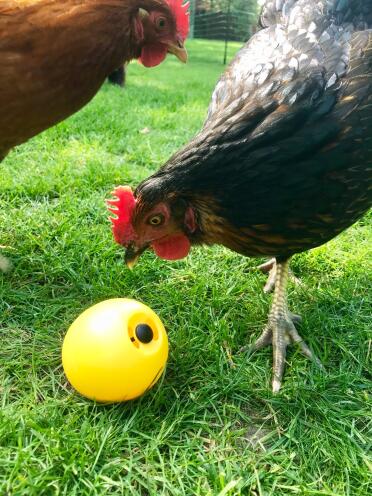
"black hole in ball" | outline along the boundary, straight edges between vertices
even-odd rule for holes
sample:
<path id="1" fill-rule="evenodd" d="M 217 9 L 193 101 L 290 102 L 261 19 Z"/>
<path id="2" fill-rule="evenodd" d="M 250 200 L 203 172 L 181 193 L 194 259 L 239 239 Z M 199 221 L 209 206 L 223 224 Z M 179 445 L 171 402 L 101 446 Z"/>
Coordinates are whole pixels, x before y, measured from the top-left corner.
<path id="1" fill-rule="evenodd" d="M 150 326 L 146 324 L 138 324 L 136 327 L 135 332 L 136 336 L 140 342 L 144 343 L 148 343 L 152 341 L 153 337 L 153 332 Z"/>

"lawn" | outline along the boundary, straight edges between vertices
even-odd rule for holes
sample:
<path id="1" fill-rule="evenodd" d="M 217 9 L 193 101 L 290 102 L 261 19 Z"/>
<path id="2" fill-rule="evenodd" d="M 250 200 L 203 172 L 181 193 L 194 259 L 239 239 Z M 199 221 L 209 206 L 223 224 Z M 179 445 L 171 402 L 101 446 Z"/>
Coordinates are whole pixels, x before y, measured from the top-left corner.
<path id="1" fill-rule="evenodd" d="M 112 241 L 104 200 L 117 183 L 136 185 L 192 136 L 203 122 L 212 89 L 222 69 L 222 43 L 193 41 L 189 45 L 190 63 L 184 67 L 171 57 L 159 67 L 148 71 L 137 64 L 130 65 L 126 90 L 105 85 L 92 102 L 78 114 L 13 151 L 1 165 L 0 186 L 0 219 L 2 252 L 12 259 L 13 271 L 0 276 L 0 495 L 187 495 L 314 495 L 355 496 L 371 494 L 371 382 L 370 299 L 371 224 L 366 218 L 327 245 L 294 258 L 292 268 L 303 284 L 290 287 L 290 306 L 304 317 L 300 332 L 325 365 L 324 374 L 294 350 L 290 351 L 283 389 L 276 397 L 270 393 L 271 349 L 266 349 L 248 358 L 237 351 L 256 337 L 266 320 L 271 297 L 261 292 L 266 276 L 253 270 L 258 260 L 245 259 L 220 247 L 195 249 L 188 259 L 170 264 L 146 253 L 132 273 L 124 267 L 122 250 Z M 61 344 L 67 328 L 80 312 L 94 303 L 113 297 L 134 297 L 151 306 L 163 319 L 170 337 L 170 355 L 166 374 L 161 383 L 138 401 L 106 407 L 81 398 L 67 383 L 61 367 Z M 230 45 L 231 56 L 238 45 Z"/>

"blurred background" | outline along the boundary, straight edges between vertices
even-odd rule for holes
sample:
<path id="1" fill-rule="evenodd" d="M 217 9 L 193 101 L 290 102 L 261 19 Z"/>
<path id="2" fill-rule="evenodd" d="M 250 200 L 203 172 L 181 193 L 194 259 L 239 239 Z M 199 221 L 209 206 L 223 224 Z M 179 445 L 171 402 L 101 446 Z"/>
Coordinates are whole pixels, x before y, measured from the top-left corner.
<path id="1" fill-rule="evenodd" d="M 249 39 L 254 32 L 257 20 L 259 9 L 257 0 L 190 0 L 190 39 L 196 38 L 200 39 L 219 40 L 225 41 L 221 51 L 221 59 L 223 63 L 227 62 L 228 45 L 230 41 L 241 42 L 242 44 Z"/>

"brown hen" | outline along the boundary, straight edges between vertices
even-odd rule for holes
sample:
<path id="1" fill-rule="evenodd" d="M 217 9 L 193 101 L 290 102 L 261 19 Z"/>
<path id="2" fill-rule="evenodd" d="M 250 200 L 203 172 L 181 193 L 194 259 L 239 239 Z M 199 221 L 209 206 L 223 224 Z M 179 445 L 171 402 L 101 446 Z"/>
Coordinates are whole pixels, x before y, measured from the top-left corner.
<path id="1" fill-rule="evenodd" d="M 95 95 L 107 76 L 120 66 L 133 59 L 139 59 L 144 66 L 151 67 L 161 63 L 168 53 L 173 53 L 185 63 L 187 55 L 183 45 L 188 32 L 188 22 L 187 5 L 182 6 L 182 0 L 1 0 L 0 8 L 0 161 L 10 149 L 64 119 L 80 109 Z"/>

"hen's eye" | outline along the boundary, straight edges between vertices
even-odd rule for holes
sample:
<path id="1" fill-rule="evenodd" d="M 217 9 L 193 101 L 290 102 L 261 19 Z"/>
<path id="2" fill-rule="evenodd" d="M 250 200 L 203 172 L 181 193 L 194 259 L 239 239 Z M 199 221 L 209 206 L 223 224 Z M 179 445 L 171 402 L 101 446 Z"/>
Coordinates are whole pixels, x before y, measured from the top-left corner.
<path id="1" fill-rule="evenodd" d="M 164 222 L 164 216 L 161 214 L 157 214 L 149 218 L 148 223 L 152 226 L 157 226 L 155 227 L 162 225 Z"/>
<path id="2" fill-rule="evenodd" d="M 166 19 L 163 17 L 159 17 L 158 19 L 157 17 L 156 24 L 157 28 L 162 29 L 164 29 L 166 25 Z"/>

